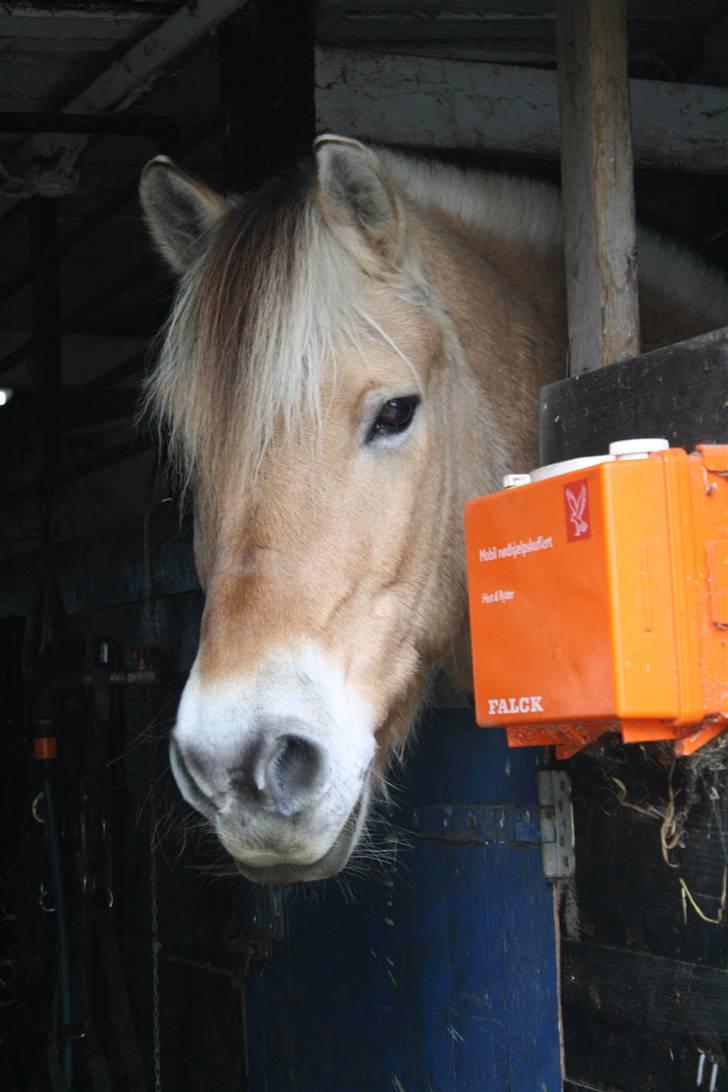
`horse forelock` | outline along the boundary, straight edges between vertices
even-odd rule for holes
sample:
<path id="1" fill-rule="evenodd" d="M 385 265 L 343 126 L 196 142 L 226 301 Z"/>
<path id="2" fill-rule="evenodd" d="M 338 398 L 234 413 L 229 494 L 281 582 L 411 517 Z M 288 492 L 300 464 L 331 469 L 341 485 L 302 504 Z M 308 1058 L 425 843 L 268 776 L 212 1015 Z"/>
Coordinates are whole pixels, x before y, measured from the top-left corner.
<path id="1" fill-rule="evenodd" d="M 325 226 L 317 206 L 312 177 L 297 175 L 294 179 L 268 187 L 237 203 L 219 224 L 209 244 L 183 278 L 162 337 L 157 365 L 147 384 L 146 406 L 168 434 L 170 460 L 183 488 L 202 482 L 206 496 L 214 495 L 232 471 L 242 487 L 255 485 L 267 448 L 281 429 L 290 435 L 305 410 L 314 424 L 321 418 L 323 368 L 344 340 L 356 345 L 363 326 L 356 266 Z"/>
<path id="2" fill-rule="evenodd" d="M 253 489 L 267 452 L 278 430 L 290 436 L 306 412 L 314 431 L 321 420 L 324 367 L 346 343 L 361 350 L 366 334 L 381 337 L 399 354 L 388 333 L 362 305 L 362 272 L 326 225 L 318 207 L 313 172 L 299 171 L 240 200 L 220 222 L 207 246 L 182 279 L 168 322 L 163 330 L 158 363 L 147 384 L 146 406 L 167 431 L 170 461 L 184 490 L 193 482 L 202 485 L 201 496 L 213 499 L 234 472 L 238 487 Z M 385 162 L 403 191 L 423 205 L 434 204 L 483 229 L 503 220 L 499 213 L 515 180 L 489 182 L 488 225 L 475 218 L 477 190 L 485 185 L 477 176 L 385 152 Z M 440 325 L 450 326 L 427 281 L 415 246 L 400 277 L 388 276 L 391 295 L 431 311 Z M 515 215 L 505 233 L 515 235 L 526 230 Z M 554 233 L 551 215 L 546 238 Z"/>

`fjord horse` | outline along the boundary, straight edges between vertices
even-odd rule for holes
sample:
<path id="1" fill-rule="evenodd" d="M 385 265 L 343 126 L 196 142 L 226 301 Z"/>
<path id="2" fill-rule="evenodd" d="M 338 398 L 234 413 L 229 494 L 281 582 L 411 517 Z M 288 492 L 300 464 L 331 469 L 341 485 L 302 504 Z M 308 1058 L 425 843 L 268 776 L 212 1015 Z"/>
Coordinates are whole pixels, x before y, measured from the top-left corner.
<path id="1" fill-rule="evenodd" d="M 194 499 L 196 564 L 206 598 L 197 657 L 184 690 L 171 740 L 171 765 L 183 796 L 207 818 L 241 871 L 252 880 L 285 882 L 326 877 L 343 868 L 361 837 L 370 800 L 392 751 L 400 749 L 438 664 L 469 685 L 462 509 L 466 499 L 499 487 L 503 474 L 537 465 L 537 389 L 564 374 L 567 349 L 558 193 L 541 184 L 413 159 L 333 135 L 318 139 L 311 163 L 245 197 L 225 200 L 160 156 L 145 167 L 141 201 L 153 239 L 180 282 L 148 393 L 149 404 L 170 431 L 173 461 Z M 642 337 L 646 348 L 676 341 L 728 323 L 725 283 L 686 253 L 643 233 L 640 240 Z"/>

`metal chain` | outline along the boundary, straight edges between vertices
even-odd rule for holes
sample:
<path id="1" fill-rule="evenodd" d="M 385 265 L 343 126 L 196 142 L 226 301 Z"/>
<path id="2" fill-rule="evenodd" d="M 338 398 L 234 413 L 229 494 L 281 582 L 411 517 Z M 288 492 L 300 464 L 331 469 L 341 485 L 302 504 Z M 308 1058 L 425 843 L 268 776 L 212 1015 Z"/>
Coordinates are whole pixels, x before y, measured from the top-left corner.
<path id="1" fill-rule="evenodd" d="M 161 1065 L 160 992 L 159 966 L 160 945 L 158 925 L 158 887 L 156 838 L 157 834 L 157 818 L 154 794 L 156 748 L 150 744 L 148 799 L 149 814 L 150 916 L 152 997 L 154 1092 L 162 1092 Z M 143 628 L 145 645 L 148 651 L 153 644 L 152 585 L 149 516 L 145 513 L 143 552 L 144 587 Z M 146 687 L 146 711 L 147 729 L 151 729 L 153 709 L 151 687 Z"/>

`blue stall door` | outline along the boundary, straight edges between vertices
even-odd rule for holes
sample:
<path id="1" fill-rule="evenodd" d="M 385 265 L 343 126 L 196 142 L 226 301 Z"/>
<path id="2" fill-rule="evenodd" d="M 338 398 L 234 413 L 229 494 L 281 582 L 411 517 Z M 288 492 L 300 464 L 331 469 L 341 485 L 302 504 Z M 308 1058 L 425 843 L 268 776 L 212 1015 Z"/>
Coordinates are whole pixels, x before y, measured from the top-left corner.
<path id="1" fill-rule="evenodd" d="M 275 942 L 272 961 L 251 967 L 246 994 L 250 1092 L 561 1092 L 561 1078 L 555 921 L 552 889 L 543 876 L 538 832 L 537 773 L 545 758 L 541 750 L 508 750 L 501 730 L 477 730 L 468 711 L 431 714 L 409 755 L 392 822 L 404 835 L 391 865 L 375 869 L 371 878 L 354 877 L 349 894 L 332 881 L 315 891 L 284 891 L 285 938 Z"/>

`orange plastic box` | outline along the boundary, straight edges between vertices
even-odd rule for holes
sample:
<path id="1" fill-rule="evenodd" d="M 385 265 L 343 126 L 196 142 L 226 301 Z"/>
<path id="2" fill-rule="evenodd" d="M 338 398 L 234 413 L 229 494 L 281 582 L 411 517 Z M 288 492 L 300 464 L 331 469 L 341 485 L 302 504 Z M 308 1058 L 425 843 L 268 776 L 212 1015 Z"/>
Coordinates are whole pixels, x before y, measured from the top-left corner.
<path id="1" fill-rule="evenodd" d="M 465 525 L 477 723 L 506 726 L 511 746 L 555 744 L 560 757 L 567 757 L 608 730 L 619 730 L 626 742 L 675 740 L 678 753 L 689 754 L 728 727 L 728 445 L 700 446 L 692 456 L 662 441 L 629 441 L 613 445 L 609 457 L 573 461 L 512 478 L 517 485 L 466 504 Z"/>

